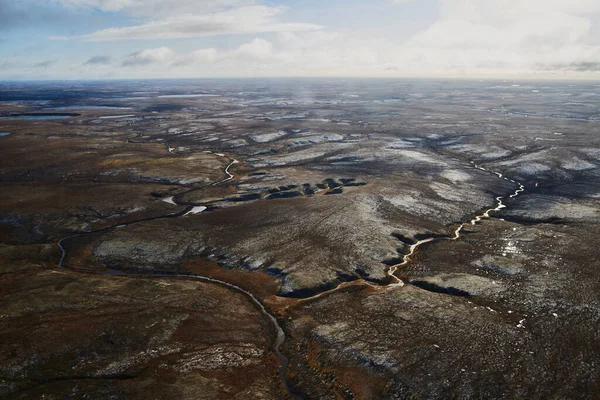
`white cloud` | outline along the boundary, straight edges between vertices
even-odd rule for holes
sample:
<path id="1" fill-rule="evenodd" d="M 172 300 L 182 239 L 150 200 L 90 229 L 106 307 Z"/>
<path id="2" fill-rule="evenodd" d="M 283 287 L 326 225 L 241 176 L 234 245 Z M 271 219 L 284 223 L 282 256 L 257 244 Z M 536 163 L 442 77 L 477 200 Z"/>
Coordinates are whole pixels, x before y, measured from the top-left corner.
<path id="1" fill-rule="evenodd" d="M 75 37 L 88 41 L 110 41 L 140 39 L 171 39 L 186 38 L 232 34 L 239 34 L 263 32 L 298 31 L 317 30 L 322 28 L 318 25 L 305 23 L 281 23 L 275 18 L 285 9 L 281 7 L 255 6 L 249 6 L 215 13 L 200 15 L 188 14 L 178 15 L 133 26 L 118 28 L 110 28 L 97 31 L 93 33 Z M 68 39 L 64 37 L 55 39 Z"/>
<path id="2" fill-rule="evenodd" d="M 214 48 L 208 48 L 206 49 L 200 49 L 196 50 L 191 53 L 191 57 L 194 61 L 211 63 L 216 61 L 217 57 L 217 50 Z"/>
<path id="3" fill-rule="evenodd" d="M 210 12 L 253 5 L 258 2 L 255 0 L 50 0 L 61 5 L 76 9 L 87 9 L 113 12 L 122 11 L 132 15 L 155 18 L 163 18 L 166 16 L 179 15 L 189 13 L 193 14 Z"/>
<path id="4" fill-rule="evenodd" d="M 238 47 L 232 50 L 218 50 L 214 48 L 207 48 L 199 49 L 186 53 L 177 54 L 172 50 L 166 47 L 157 48 L 138 51 L 127 56 L 122 63 L 123 66 L 146 66 L 153 65 L 157 67 L 180 68 L 193 67 L 212 66 L 217 64 L 220 70 L 227 69 L 225 70 L 232 71 L 241 66 L 246 67 L 251 66 L 257 63 L 268 62 L 277 62 L 279 56 L 273 53 L 273 44 L 265 39 L 256 38 L 249 42 L 242 44 Z"/>
<path id="5" fill-rule="evenodd" d="M 506 71 L 510 72 L 531 71 L 576 63 L 600 61 L 600 48 L 586 44 L 592 24 L 592 14 L 600 12 L 600 2 L 593 0 L 499 0 L 495 1 L 479 0 L 440 0 L 441 18 L 424 31 L 420 32 L 402 45 L 402 52 L 405 56 L 403 61 L 409 64 L 421 61 L 424 69 L 444 71 Z"/>
<path id="6" fill-rule="evenodd" d="M 166 47 L 147 49 L 135 52 L 129 55 L 123 60 L 122 65 L 125 66 L 136 66 L 156 64 L 166 64 L 173 61 L 175 54 L 170 48 Z"/>
<path id="7" fill-rule="evenodd" d="M 262 0 L 48 0 L 80 10 L 88 9 L 115 12 L 132 16 L 137 25 L 100 30 L 77 38 L 89 41 L 109 41 L 139 39 L 170 39 L 233 34 L 253 34 L 254 39 L 226 37 L 223 44 L 218 40 L 209 40 L 212 47 L 177 53 L 159 44 L 147 46 L 152 48 L 129 54 L 119 62 L 92 66 L 93 62 L 83 65 L 91 53 L 77 63 L 84 70 L 110 69 L 118 76 L 212 76 L 277 75 L 310 76 L 318 75 L 365 76 L 497 75 L 570 71 L 591 74 L 600 70 L 600 43 L 596 37 L 600 20 L 600 0 L 438 0 L 437 20 L 424 29 L 407 37 L 376 37 L 361 25 L 362 21 L 357 18 L 355 32 L 338 33 L 310 23 L 289 23 L 285 8 L 269 6 Z M 420 7 L 415 0 L 389 0 L 389 3 L 408 3 L 400 7 L 388 7 L 389 10 L 403 10 L 413 6 Z M 120 43 L 115 48 L 131 52 L 131 43 Z M 48 69 L 63 71 L 58 63 Z M 13 64 L 0 61 L 0 69 Z M 123 56 L 114 52 L 113 61 Z M 36 61 L 43 62 L 48 56 Z M 276 34 L 260 35 L 267 32 Z"/>
<path id="8" fill-rule="evenodd" d="M 211 75 L 245 75 L 252 74 L 258 69 L 268 75 L 321 75 L 326 71 L 337 73 L 341 70 L 350 71 L 366 68 L 372 70 L 381 66 L 381 53 L 373 48 L 368 40 L 364 42 L 348 41 L 344 35 L 325 32 L 310 32 L 296 33 L 284 32 L 277 35 L 274 41 L 269 41 L 263 38 L 256 38 L 230 50 L 210 48 L 179 54 L 170 54 L 168 63 L 154 63 L 156 68 L 168 68 L 171 72 L 188 76 L 199 71 Z M 127 57 L 126 65 L 149 65 L 150 62 L 140 62 L 140 57 L 145 61 L 147 53 L 153 53 L 156 49 L 137 52 Z"/>
<path id="9" fill-rule="evenodd" d="M 449 19 L 457 18 L 462 19 L 467 19 L 472 18 L 489 21 L 500 21 L 509 22 L 518 19 L 526 18 L 531 15 L 541 15 L 555 13 L 562 13 L 580 15 L 588 15 L 600 11 L 600 3 L 595 0 L 498 0 L 491 1 L 486 0 L 440 0 L 440 10 L 443 17 Z"/>
<path id="10" fill-rule="evenodd" d="M 106 65 L 110 63 L 112 57 L 103 55 L 97 55 L 99 56 L 94 56 L 88 59 L 84 64 L 85 65 Z"/>
<path id="11" fill-rule="evenodd" d="M 260 38 L 255 38 L 252 42 L 241 45 L 234 53 L 234 56 L 244 59 L 257 60 L 264 60 L 269 58 L 273 56 L 273 48 L 272 44 L 268 41 Z"/>
<path id="12" fill-rule="evenodd" d="M 582 43 L 588 28 L 585 18 L 575 15 L 551 16 L 528 15 L 526 19 L 511 20 L 509 29 L 501 24 L 484 19 L 442 19 L 403 43 L 386 39 L 373 40 L 370 36 L 362 38 L 328 31 L 298 32 L 279 32 L 273 39 L 257 38 L 242 44 L 232 50 L 214 48 L 200 49 L 190 53 L 174 55 L 168 66 L 179 71 L 174 73 L 184 76 L 203 75 L 219 76 L 262 75 L 323 76 L 327 75 L 350 76 L 382 76 L 405 75 L 413 76 L 536 73 L 549 70 L 562 71 L 588 71 L 600 70 L 600 48 Z"/>
<path id="13" fill-rule="evenodd" d="M 297 75 L 381 75 L 392 74 L 415 75 L 457 75 L 535 73 L 554 70 L 591 71 L 600 66 L 600 46 L 586 43 L 593 21 L 591 13 L 600 12 L 600 1 L 574 0 L 567 5 L 559 0 L 498 0 L 493 2 L 485 0 L 440 0 L 440 18 L 429 27 L 404 41 L 383 38 L 361 37 L 327 31 L 305 32 L 282 32 L 271 42 L 258 38 L 230 53 L 220 52 L 216 58 L 221 71 L 239 71 L 258 64 L 265 73 Z M 236 64 L 228 65 L 227 59 L 237 59 Z"/>
<path id="14" fill-rule="evenodd" d="M 190 65 L 204 65 L 211 64 L 215 63 L 218 59 L 219 55 L 217 49 L 213 48 L 206 48 L 202 49 L 198 49 L 189 53 L 189 54 L 179 56 L 173 61 L 172 66 L 178 67 Z"/>

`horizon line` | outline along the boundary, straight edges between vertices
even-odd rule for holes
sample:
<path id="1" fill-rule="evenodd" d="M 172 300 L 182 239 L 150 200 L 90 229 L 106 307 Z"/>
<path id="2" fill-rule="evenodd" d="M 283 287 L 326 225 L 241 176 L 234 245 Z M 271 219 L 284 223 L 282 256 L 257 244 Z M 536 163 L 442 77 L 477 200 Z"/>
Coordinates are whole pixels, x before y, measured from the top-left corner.
<path id="1" fill-rule="evenodd" d="M 199 77 L 154 77 L 134 78 L 130 77 L 124 78 L 21 78 L 4 78 L 0 77 L 0 83 L 13 82 L 92 82 L 115 81 L 155 81 L 162 80 L 166 81 L 185 80 L 250 80 L 273 79 L 300 79 L 305 80 L 316 79 L 320 80 L 325 79 L 332 79 L 336 80 L 349 79 L 362 79 L 385 80 L 403 79 L 410 80 L 457 80 L 496 81 L 500 80 L 511 81 L 600 81 L 600 72 L 597 77 L 583 76 L 573 76 L 557 77 L 532 75 L 510 76 L 462 76 L 464 75 L 440 76 L 435 75 L 429 76 L 346 76 L 342 75 L 336 76 L 329 76 L 325 75 L 319 76 L 292 75 L 288 76 L 283 75 L 263 76 L 217 76 L 211 77 L 207 76 Z"/>

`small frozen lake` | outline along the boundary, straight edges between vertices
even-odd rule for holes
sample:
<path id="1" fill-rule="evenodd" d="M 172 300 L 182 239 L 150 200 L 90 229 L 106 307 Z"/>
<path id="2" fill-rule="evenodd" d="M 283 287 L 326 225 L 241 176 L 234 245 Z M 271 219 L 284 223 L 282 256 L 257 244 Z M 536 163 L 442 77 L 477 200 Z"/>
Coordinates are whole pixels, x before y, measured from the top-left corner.
<path id="1" fill-rule="evenodd" d="M 0 120 L 8 121 L 13 120 L 52 120 L 68 118 L 78 116 L 78 114 L 15 114 L 7 116 L 1 117 L 0 116 Z"/>
<path id="2" fill-rule="evenodd" d="M 55 110 L 59 111 L 72 110 L 95 109 L 104 110 L 102 109 L 113 110 L 117 110 L 121 109 L 125 110 L 128 109 L 132 109 L 132 107 L 107 106 L 93 105 L 84 105 L 78 106 L 75 105 L 71 106 L 66 106 L 54 107 L 44 108 L 44 110 Z"/>

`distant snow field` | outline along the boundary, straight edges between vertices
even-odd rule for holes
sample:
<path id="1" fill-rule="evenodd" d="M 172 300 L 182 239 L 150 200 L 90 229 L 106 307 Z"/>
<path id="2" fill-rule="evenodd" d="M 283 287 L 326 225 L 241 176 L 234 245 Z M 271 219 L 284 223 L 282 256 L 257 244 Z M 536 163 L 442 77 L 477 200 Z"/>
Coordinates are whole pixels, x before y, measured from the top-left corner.
<path id="1" fill-rule="evenodd" d="M 270 133 L 250 136 L 250 138 L 254 141 L 259 143 L 263 143 L 273 141 L 286 135 L 288 134 L 284 131 L 280 130 L 280 131 L 274 133 Z"/>

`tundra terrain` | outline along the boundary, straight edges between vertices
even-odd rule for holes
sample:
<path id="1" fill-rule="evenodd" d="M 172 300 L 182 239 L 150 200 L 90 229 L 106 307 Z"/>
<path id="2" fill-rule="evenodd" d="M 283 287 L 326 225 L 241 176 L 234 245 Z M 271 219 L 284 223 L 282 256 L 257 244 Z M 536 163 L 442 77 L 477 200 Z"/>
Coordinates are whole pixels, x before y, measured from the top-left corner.
<path id="1" fill-rule="evenodd" d="M 600 85 L 593 82 L 548 82 L 278 79 L 102 82 L 0 83 L 0 339 L 0 398 L 191 399 L 416 399 L 474 398 L 594 399 L 600 391 L 600 268 Z"/>

